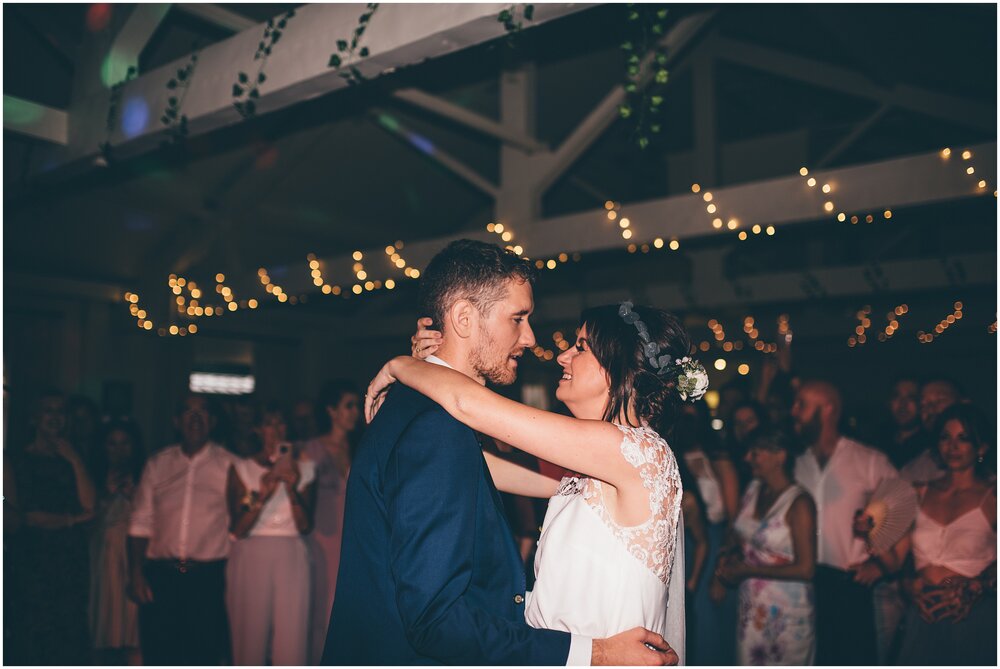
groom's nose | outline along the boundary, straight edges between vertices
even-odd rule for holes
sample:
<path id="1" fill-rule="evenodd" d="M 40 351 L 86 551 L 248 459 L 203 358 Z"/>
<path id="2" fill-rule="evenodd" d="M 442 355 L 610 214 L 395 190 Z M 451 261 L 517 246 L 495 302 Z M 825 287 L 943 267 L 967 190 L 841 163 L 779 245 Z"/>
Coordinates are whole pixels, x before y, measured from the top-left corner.
<path id="1" fill-rule="evenodd" d="M 536 343 L 535 337 L 531 326 L 525 320 L 521 329 L 519 341 L 520 345 L 525 348 L 532 348 Z"/>

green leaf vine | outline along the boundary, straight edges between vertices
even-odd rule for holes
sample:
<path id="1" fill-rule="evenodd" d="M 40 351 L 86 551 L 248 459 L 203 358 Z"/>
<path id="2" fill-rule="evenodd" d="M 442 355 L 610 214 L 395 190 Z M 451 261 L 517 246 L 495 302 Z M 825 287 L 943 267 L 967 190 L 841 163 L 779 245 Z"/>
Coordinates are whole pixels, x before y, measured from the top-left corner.
<path id="1" fill-rule="evenodd" d="M 162 125 L 166 126 L 169 139 L 162 144 L 172 143 L 177 144 L 186 139 L 188 132 L 188 119 L 186 115 L 180 113 L 198 61 L 198 52 L 193 52 L 185 67 L 178 69 L 175 76 L 168 80 L 166 87 L 170 93 L 167 105 L 160 120 Z"/>
<path id="2" fill-rule="evenodd" d="M 369 47 L 358 48 L 362 37 L 370 24 L 372 18 L 379 8 L 380 3 L 367 3 L 365 12 L 361 14 L 350 39 L 338 39 L 336 43 L 337 53 L 331 54 L 328 67 L 336 68 L 339 72 L 339 76 L 345 79 L 351 87 L 362 83 L 367 80 L 353 63 L 355 54 L 361 58 L 369 57 Z M 348 62 L 352 64 L 346 66 L 345 71 L 340 71 Z"/>
<path id="3" fill-rule="evenodd" d="M 130 66 L 127 71 L 124 79 L 111 87 L 109 98 L 109 105 L 106 117 L 106 134 L 105 141 L 99 144 L 99 149 L 102 157 L 107 165 L 111 165 L 113 158 L 113 152 L 111 142 L 111 137 L 118 122 L 119 111 L 124 85 L 135 78 L 137 74 L 137 68 L 134 66 Z"/>
<path id="4" fill-rule="evenodd" d="M 512 5 L 508 8 L 503 10 L 498 14 L 497 21 L 502 24 L 508 36 L 508 44 L 513 46 L 515 40 L 515 36 L 521 31 L 524 21 L 533 21 L 534 5 L 530 4 L 523 5 L 521 9 L 521 15 L 518 17 L 517 5 Z"/>
<path id="5" fill-rule="evenodd" d="M 256 102 L 259 98 L 259 86 L 265 82 L 267 78 L 265 72 L 266 63 L 276 44 L 280 39 L 288 23 L 295 15 L 295 9 L 290 9 L 277 21 L 273 18 L 268 19 L 265 29 L 254 56 L 254 60 L 261 61 L 256 74 L 252 76 L 242 71 L 238 72 L 237 79 L 232 88 L 233 105 L 243 118 L 253 117 L 256 113 Z"/>
<path id="6" fill-rule="evenodd" d="M 660 43 L 665 33 L 668 10 L 661 5 L 630 4 L 626 6 L 626 36 L 621 48 L 626 58 L 626 71 L 624 85 L 625 99 L 619 106 L 619 115 L 624 119 L 634 120 L 632 136 L 641 150 L 650 144 L 650 135 L 662 132 L 661 112 L 669 76 L 666 66 L 668 60 L 666 50 Z M 649 77 L 648 84 L 643 80 Z"/>

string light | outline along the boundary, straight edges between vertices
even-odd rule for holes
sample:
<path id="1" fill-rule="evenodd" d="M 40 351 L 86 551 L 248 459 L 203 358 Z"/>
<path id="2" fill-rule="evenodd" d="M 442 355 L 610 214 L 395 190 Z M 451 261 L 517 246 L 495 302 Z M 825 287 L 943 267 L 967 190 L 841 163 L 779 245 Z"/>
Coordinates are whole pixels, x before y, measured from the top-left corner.
<path id="1" fill-rule="evenodd" d="M 877 337 L 880 342 L 885 342 L 892 338 L 900 326 L 899 318 L 908 313 L 908 307 L 905 303 L 898 305 L 891 311 L 886 314 L 887 324 L 883 331 L 879 332 Z"/>
<path id="2" fill-rule="evenodd" d="M 848 346 L 853 347 L 856 345 L 864 345 L 867 341 L 867 331 L 871 324 L 869 316 L 871 309 L 871 305 L 865 305 L 862 309 L 855 313 L 858 320 L 858 324 L 855 328 L 855 334 L 848 338 Z"/>
<path id="3" fill-rule="evenodd" d="M 945 332 L 952 325 L 963 318 L 963 304 L 960 300 L 953 303 L 953 311 L 935 325 L 932 332 L 925 332 L 922 330 L 918 331 L 917 338 L 921 343 L 931 343 Z"/>

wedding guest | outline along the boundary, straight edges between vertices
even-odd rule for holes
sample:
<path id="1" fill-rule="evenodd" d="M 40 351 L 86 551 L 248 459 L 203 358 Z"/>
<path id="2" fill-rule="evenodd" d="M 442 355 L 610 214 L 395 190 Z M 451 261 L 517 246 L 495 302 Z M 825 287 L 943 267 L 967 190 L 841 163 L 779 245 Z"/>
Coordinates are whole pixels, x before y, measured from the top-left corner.
<path id="1" fill-rule="evenodd" d="M 941 412 L 937 423 L 938 453 L 945 466 L 945 475 L 929 483 L 917 485 L 920 505 L 913 530 L 886 559 L 889 569 L 899 569 L 911 552 L 916 575 L 903 581 L 911 601 L 904 622 L 898 663 L 904 665 L 996 665 L 997 600 L 996 596 L 997 518 L 996 482 L 985 461 L 995 442 L 995 425 L 978 409 L 970 405 L 955 405 Z"/>
<path id="2" fill-rule="evenodd" d="M 730 458 L 718 457 L 719 450 L 715 433 L 711 428 L 707 414 L 693 408 L 701 405 L 685 405 L 673 428 L 671 443 L 680 454 L 696 486 L 705 510 L 705 531 L 708 541 L 708 559 L 714 562 L 718 556 L 738 507 L 738 482 L 735 468 Z M 725 593 L 721 601 L 712 601 L 709 594 L 714 566 L 701 572 L 693 590 L 693 617 L 698 623 L 688 631 L 691 641 L 691 663 L 707 665 L 732 665 L 735 659 L 737 599 L 734 592 Z"/>
<path id="3" fill-rule="evenodd" d="M 314 404 L 311 400 L 303 399 L 294 404 L 291 411 L 291 418 L 289 428 L 289 439 L 295 442 L 304 442 L 312 439 L 317 436 L 316 413 L 316 408 Z"/>
<path id="4" fill-rule="evenodd" d="M 677 463 L 682 489 L 681 510 L 685 532 L 685 576 L 686 580 L 685 609 L 686 630 L 696 630 L 699 622 L 695 609 L 695 600 L 698 594 L 699 585 L 703 583 L 703 577 L 710 554 L 709 539 L 706 531 L 705 506 L 699 493 L 696 481 L 685 464 L 684 459 L 680 458 Z M 693 641 L 687 648 L 686 662 L 691 665 L 701 664 L 698 658 L 699 650 Z"/>
<path id="5" fill-rule="evenodd" d="M 4 657 L 6 664 L 76 665 L 89 663 L 89 645 L 86 621 L 88 578 L 87 538 L 85 524 L 93 518 L 95 503 L 94 487 L 82 459 L 64 437 L 67 420 L 65 399 L 58 391 L 45 391 L 39 399 L 34 420 L 35 437 L 26 447 L 7 453 L 4 494 L 6 508 L 16 519 L 17 529 L 9 544 L 11 568 L 21 601 L 12 630 L 16 638 L 10 653 Z"/>
<path id="6" fill-rule="evenodd" d="M 812 665 L 815 652 L 815 617 L 812 579 L 816 563 L 816 508 L 809 494 L 793 482 L 791 475 L 797 446 L 790 436 L 781 431 L 757 432 L 750 438 L 747 456 L 754 478 L 745 495 L 733 529 L 739 540 L 739 550 L 728 553 L 720 562 L 717 572 L 719 578 L 731 585 L 739 583 L 738 665 Z"/>
<path id="7" fill-rule="evenodd" d="M 941 377 L 928 380 L 920 388 L 920 418 L 923 429 L 922 441 L 924 447 L 901 468 L 900 477 L 912 482 L 927 482 L 943 476 L 945 471 L 937 456 L 937 439 L 934 432 L 938 415 L 947 408 L 962 401 L 963 393 L 954 381 Z"/>
<path id="8" fill-rule="evenodd" d="M 314 528 L 308 537 L 312 564 L 312 583 L 313 597 L 309 664 L 318 664 L 323 653 L 338 575 L 347 479 L 350 467 L 351 436 L 357 427 L 361 414 L 360 393 L 351 382 L 344 380 L 329 381 L 322 389 L 316 403 L 316 421 L 321 434 L 304 445 L 304 454 L 315 464 L 316 492 L 316 508 Z"/>
<path id="9" fill-rule="evenodd" d="M 925 433 L 921 428 L 920 399 L 920 385 L 916 379 L 904 376 L 894 382 L 888 402 L 889 424 L 882 447 L 893 465 L 899 468 L 920 454 L 927 446 L 923 440 Z"/>
<path id="10" fill-rule="evenodd" d="M 726 431 L 726 444 L 727 450 L 735 462 L 738 479 L 739 490 L 744 491 L 752 478 L 749 466 L 745 458 L 748 450 L 747 440 L 749 436 L 759 429 L 766 429 L 771 423 L 768 413 L 761 404 L 754 400 L 748 400 L 734 405 L 728 429 Z"/>
<path id="11" fill-rule="evenodd" d="M 90 544 L 91 571 L 89 617 L 90 630 L 97 664 L 142 664 L 139 649 L 138 606 L 127 596 L 128 565 L 127 536 L 134 495 L 145 461 L 145 453 L 139 431 L 134 422 L 115 420 L 105 426 L 98 440 L 99 449 L 95 455 L 94 471 L 98 494 L 97 518 Z"/>
<path id="12" fill-rule="evenodd" d="M 224 598 L 225 568 L 229 547 L 226 488 L 228 472 L 234 458 L 231 453 L 208 438 L 217 420 L 208 397 L 191 393 L 184 396 L 177 409 L 174 422 L 181 436 L 180 443 L 165 448 L 151 457 L 146 464 L 136 494 L 129 529 L 129 594 L 140 606 L 140 635 L 143 658 L 146 664 L 221 664 L 229 658 L 229 637 Z"/>
<path id="13" fill-rule="evenodd" d="M 887 432 L 880 445 L 895 467 L 900 467 L 926 449 L 926 432 L 922 430 L 919 406 L 920 385 L 913 377 L 904 376 L 897 379 L 892 387 L 888 403 L 889 425 Z M 905 607 L 900 591 L 898 575 L 888 575 L 874 584 L 873 591 L 878 661 L 880 665 L 889 664 L 891 647 L 898 631 Z"/>
<path id="14" fill-rule="evenodd" d="M 255 409 L 254 432 L 261 445 L 257 455 L 233 462 L 228 473 L 227 493 L 231 533 L 236 540 L 231 547 L 226 573 L 226 598 L 233 644 L 233 662 L 237 665 L 297 666 L 306 664 L 308 652 L 310 593 L 309 554 L 303 535 L 311 529 L 314 507 L 314 464 L 301 458 L 287 440 L 287 422 L 280 408 L 273 403 Z"/>
<path id="15" fill-rule="evenodd" d="M 878 659 L 871 585 L 883 576 L 884 570 L 878 560 L 868 555 L 864 541 L 853 534 L 854 513 L 865 506 L 871 494 L 883 480 L 898 476 L 884 454 L 843 436 L 839 431 L 842 403 L 840 392 L 829 382 L 814 380 L 801 383 L 791 412 L 795 431 L 807 450 L 795 460 L 795 481 L 810 494 L 816 506 L 818 542 L 815 582 L 817 635 L 816 664 L 874 664 Z"/>
<path id="16" fill-rule="evenodd" d="M 73 395 L 66 400 L 67 417 L 66 438 L 72 445 L 83 461 L 87 464 L 91 463 L 101 448 L 100 440 L 101 414 L 95 402 L 86 396 L 80 395 Z"/>

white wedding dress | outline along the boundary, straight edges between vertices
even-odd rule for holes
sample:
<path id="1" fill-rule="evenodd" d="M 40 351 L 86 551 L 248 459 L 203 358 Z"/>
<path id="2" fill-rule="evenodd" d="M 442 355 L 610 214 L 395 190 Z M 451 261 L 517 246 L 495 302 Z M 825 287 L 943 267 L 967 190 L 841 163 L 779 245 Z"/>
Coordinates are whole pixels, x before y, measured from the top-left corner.
<path id="1" fill-rule="evenodd" d="M 623 434 L 621 449 L 626 460 L 637 469 L 649 494 L 650 518 L 640 526 L 624 527 L 615 522 L 605 505 L 601 482 L 590 478 L 566 477 L 548 507 L 536 553 L 534 590 L 527 593 L 525 619 L 533 627 L 560 630 L 600 639 L 640 626 L 662 635 L 685 663 L 684 561 L 683 522 L 680 514 L 682 490 L 675 456 L 665 441 L 649 427 L 634 428 L 618 425 Z"/>

